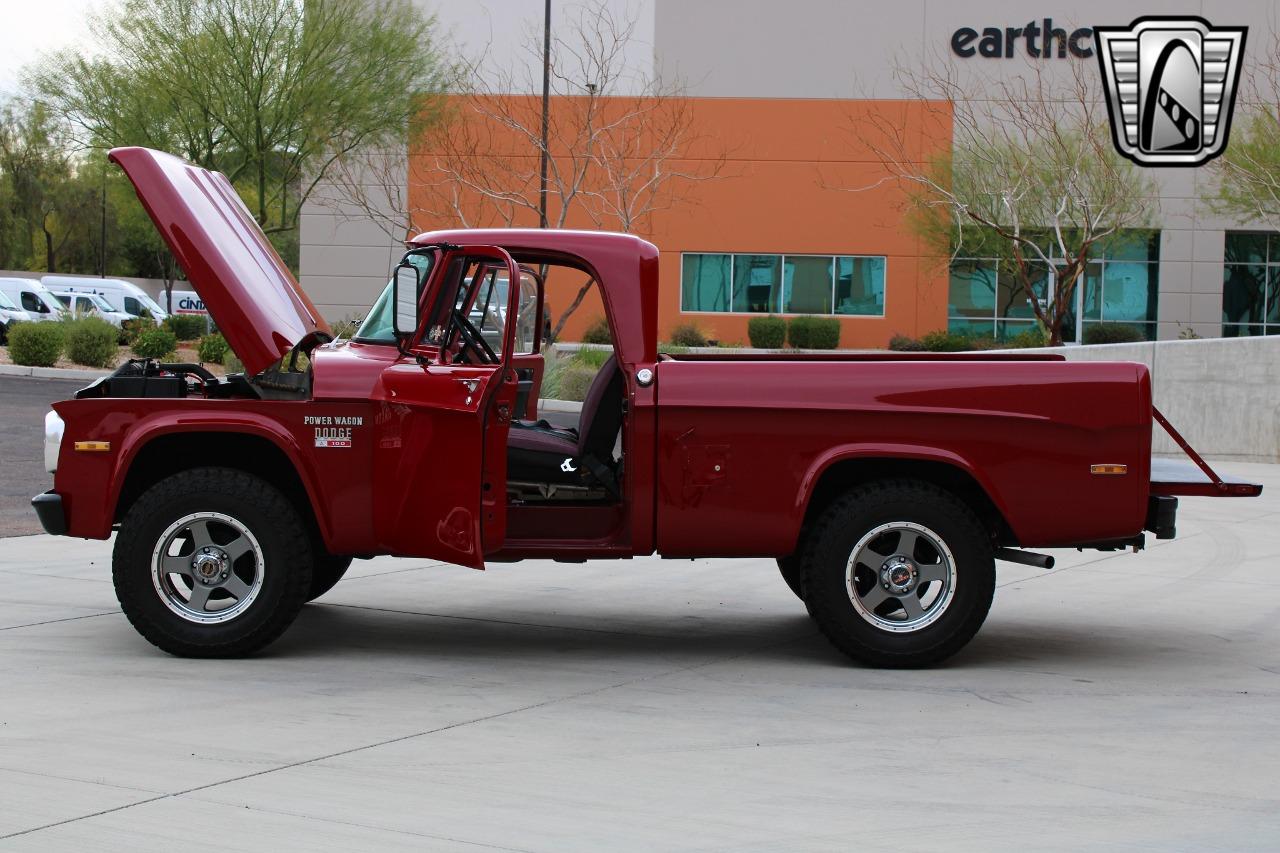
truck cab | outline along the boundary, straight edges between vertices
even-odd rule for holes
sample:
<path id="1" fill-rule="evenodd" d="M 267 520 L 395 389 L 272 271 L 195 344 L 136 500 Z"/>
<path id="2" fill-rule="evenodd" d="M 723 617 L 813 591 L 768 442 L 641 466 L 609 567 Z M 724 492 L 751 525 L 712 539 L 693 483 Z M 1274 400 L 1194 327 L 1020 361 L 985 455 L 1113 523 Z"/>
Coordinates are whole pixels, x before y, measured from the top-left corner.
<path id="1" fill-rule="evenodd" d="M 880 666 L 926 666 L 957 652 L 978 630 L 992 601 L 997 559 L 1051 566 L 1051 558 L 1024 549 L 1060 547 L 1140 550 L 1147 535 L 1173 537 L 1179 495 L 1256 496 L 1261 486 L 1222 479 L 1191 451 L 1197 466 L 1153 465 L 1150 455 L 1154 410 L 1147 368 L 1129 363 L 1068 363 L 1055 354 L 658 354 L 657 342 L 658 249 L 634 235 L 539 229 L 445 230 L 415 236 L 352 340 L 336 340 L 224 177 L 146 148 L 111 151 L 246 370 L 221 379 L 194 365 L 135 360 L 54 406 L 46 422 L 46 459 L 55 487 L 33 501 L 48 532 L 114 541 L 112 573 L 122 607 L 142 636 L 170 653 L 195 657 L 240 656 L 263 648 L 289 626 L 303 605 L 336 585 L 354 558 L 382 555 L 426 557 L 468 568 L 541 557 L 578 563 L 592 558 L 748 556 L 776 560 L 784 581 L 835 645 L 856 660 Z M 599 287 L 614 347 L 590 386 L 576 427 L 539 420 L 546 277 L 574 275 Z"/>

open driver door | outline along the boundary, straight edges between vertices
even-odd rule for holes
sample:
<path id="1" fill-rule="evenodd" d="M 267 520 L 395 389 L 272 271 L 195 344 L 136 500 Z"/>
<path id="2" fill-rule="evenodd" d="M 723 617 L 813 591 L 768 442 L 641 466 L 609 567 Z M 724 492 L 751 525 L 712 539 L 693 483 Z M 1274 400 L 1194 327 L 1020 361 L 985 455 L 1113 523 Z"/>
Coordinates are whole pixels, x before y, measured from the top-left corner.
<path id="1" fill-rule="evenodd" d="M 397 268 L 392 297 L 400 355 L 384 372 L 375 397 L 383 404 L 377 418 L 374 489 L 375 523 L 382 546 L 395 555 L 428 557 L 482 569 L 485 554 L 499 550 L 505 541 L 507 437 L 515 406 L 517 382 L 511 362 L 520 288 L 496 288 L 495 268 L 505 270 L 507 281 L 519 281 L 519 269 L 507 251 L 493 246 L 448 246 L 415 248 Z M 497 299 L 506 300 L 501 310 L 493 310 Z"/>

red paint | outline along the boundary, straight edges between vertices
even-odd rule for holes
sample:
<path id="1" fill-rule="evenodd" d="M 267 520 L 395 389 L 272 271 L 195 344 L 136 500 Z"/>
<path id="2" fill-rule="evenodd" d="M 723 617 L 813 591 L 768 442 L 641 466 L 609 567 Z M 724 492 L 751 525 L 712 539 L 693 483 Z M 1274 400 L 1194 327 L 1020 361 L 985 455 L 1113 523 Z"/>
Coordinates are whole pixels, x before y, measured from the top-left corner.
<path id="1" fill-rule="evenodd" d="M 1149 371 L 1139 364 L 1066 362 L 1057 356 L 899 354 L 778 356 L 656 356 L 658 249 L 630 235 L 546 230 L 441 231 L 419 236 L 410 245 L 460 244 L 466 249 L 442 251 L 422 294 L 423 324 L 403 346 L 345 343 L 311 351 L 312 396 L 297 401 L 181 399 L 84 399 L 56 404 L 67 426 L 54 490 L 63 497 L 72 535 L 105 539 L 117 514 L 121 485 L 137 452 L 155 437 L 180 432 L 236 432 L 258 436 L 278 447 L 298 473 L 326 546 L 332 553 L 424 556 L 480 568 L 487 559 L 625 557 L 644 554 L 774 556 L 792 552 L 814 492 L 833 466 L 860 460 L 914 460 L 949 466 L 973 479 L 1003 516 L 1017 546 L 1052 547 L 1132 539 L 1142 532 L 1150 493 L 1172 485 L 1150 483 L 1152 404 Z M 541 366 L 507 356 L 503 364 L 454 364 L 429 335 L 427 311 L 448 284 L 449 259 L 460 254 L 505 266 L 514 282 L 518 263 L 570 265 L 598 279 L 627 389 L 622 502 L 611 506 L 508 506 L 505 497 L 506 436 L 516 392 L 514 366 Z M 232 216 L 223 201 L 200 202 L 220 178 L 152 153 L 127 148 L 112 153 L 128 170 L 145 202 L 229 337 L 265 366 L 323 324 L 296 294 L 296 283 L 271 264 L 250 270 L 248 261 L 262 258 L 261 233 L 248 217 Z M 110 441 L 110 453 L 76 453 L 69 448 L 78 440 Z M 1124 476 L 1094 477 L 1091 464 L 1127 464 Z M 316 446 L 334 428 L 351 446 Z M 635 378 L 643 368 L 655 375 L 646 387 Z M 511 317 L 519 288 L 509 287 Z"/>

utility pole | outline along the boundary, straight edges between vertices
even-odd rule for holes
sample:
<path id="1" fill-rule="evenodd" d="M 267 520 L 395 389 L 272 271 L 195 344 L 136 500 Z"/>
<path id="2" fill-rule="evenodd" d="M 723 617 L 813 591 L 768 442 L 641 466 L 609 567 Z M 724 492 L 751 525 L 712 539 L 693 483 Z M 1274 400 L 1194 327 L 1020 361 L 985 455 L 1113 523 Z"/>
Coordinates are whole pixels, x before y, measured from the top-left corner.
<path id="1" fill-rule="evenodd" d="M 540 227 L 545 229 L 548 225 L 547 213 L 549 124 L 549 66 L 551 11 L 551 0 L 545 0 L 544 35 L 544 57 L 542 103 L 540 184 L 539 210 L 540 214 Z"/>

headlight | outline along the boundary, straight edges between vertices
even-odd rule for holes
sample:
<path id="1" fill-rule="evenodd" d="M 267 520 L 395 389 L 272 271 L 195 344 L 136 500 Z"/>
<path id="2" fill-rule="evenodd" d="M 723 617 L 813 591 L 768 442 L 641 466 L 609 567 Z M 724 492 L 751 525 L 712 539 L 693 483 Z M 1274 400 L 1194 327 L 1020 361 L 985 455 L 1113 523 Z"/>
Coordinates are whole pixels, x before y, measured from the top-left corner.
<path id="1" fill-rule="evenodd" d="M 44 432 L 44 459 L 46 471 L 50 473 L 56 472 L 61 443 L 63 438 L 65 423 L 55 411 L 51 411 L 46 414 Z"/>

